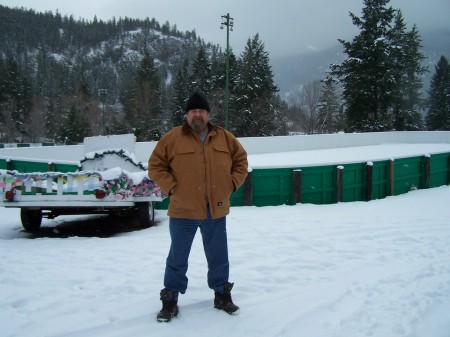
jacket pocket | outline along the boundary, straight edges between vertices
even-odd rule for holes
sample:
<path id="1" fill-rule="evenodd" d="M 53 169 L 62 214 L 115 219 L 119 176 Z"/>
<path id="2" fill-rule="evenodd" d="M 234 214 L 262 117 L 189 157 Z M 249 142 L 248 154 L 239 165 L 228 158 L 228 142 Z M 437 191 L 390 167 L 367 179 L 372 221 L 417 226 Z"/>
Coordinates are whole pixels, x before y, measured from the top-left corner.
<path id="1" fill-rule="evenodd" d="M 190 177 L 187 179 L 191 179 L 191 175 L 195 170 L 197 163 L 195 148 L 191 146 L 182 146 L 175 147 L 173 157 L 170 164 L 171 168 L 171 173 L 174 175 L 177 182 L 180 182 L 180 179 L 185 178 L 187 174 Z"/>
<path id="2" fill-rule="evenodd" d="M 225 166 L 230 169 L 231 169 L 231 155 L 229 149 L 225 146 L 223 146 L 215 144 L 213 147 L 214 151 L 213 156 L 214 162 L 216 166 Z"/>

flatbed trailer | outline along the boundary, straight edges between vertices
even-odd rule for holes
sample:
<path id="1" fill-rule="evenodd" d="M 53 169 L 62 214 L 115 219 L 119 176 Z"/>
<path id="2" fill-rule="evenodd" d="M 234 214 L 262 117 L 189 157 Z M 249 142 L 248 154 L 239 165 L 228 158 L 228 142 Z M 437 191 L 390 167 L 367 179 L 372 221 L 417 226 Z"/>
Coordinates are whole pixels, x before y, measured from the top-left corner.
<path id="1" fill-rule="evenodd" d="M 146 176 L 146 172 L 129 173 L 118 168 L 114 168 L 103 172 L 84 171 L 69 173 L 52 172 L 38 173 L 21 173 L 16 171 L 0 170 L 0 206 L 11 208 L 20 208 L 20 214 L 23 227 L 28 231 L 39 231 L 43 217 L 51 219 L 61 215 L 92 214 L 130 215 L 136 217 L 141 225 L 147 227 L 152 226 L 154 219 L 154 202 L 162 201 L 164 196 L 158 187 Z"/>

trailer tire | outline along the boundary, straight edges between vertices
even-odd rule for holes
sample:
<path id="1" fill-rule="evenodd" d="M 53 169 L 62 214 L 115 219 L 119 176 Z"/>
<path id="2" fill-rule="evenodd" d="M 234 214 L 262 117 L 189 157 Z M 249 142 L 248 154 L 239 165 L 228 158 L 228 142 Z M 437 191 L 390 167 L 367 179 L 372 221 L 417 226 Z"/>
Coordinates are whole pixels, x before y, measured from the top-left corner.
<path id="1" fill-rule="evenodd" d="M 29 232 L 33 232 L 38 231 L 40 227 L 42 222 L 42 210 L 40 209 L 33 209 L 21 208 L 20 215 L 22 224 L 25 230 Z"/>
<path id="2" fill-rule="evenodd" d="M 136 213 L 138 221 L 141 226 L 145 228 L 151 227 L 154 223 L 154 207 L 153 202 L 149 201 L 151 202 L 137 202 L 136 205 Z"/>

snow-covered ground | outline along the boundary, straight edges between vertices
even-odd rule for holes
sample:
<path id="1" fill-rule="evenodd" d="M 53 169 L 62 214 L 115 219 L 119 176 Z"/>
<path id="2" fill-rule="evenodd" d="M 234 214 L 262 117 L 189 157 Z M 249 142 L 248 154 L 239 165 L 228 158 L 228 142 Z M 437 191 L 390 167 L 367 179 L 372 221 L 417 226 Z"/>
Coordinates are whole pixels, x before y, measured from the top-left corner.
<path id="1" fill-rule="evenodd" d="M 404 195 L 374 201 L 323 205 L 306 205 L 267 207 L 235 207 L 228 218 L 228 229 L 231 266 L 231 281 L 235 282 L 233 297 L 241 309 L 240 316 L 230 316 L 213 308 L 213 294 L 206 285 L 206 265 L 199 233 L 196 237 L 190 259 L 189 288 L 185 295 L 180 296 L 180 315 L 169 324 L 157 323 L 154 317 L 160 308 L 159 294 L 162 284 L 165 260 L 169 245 L 168 219 L 164 211 L 156 211 L 157 225 L 149 229 L 130 231 L 125 218 L 119 221 L 90 216 L 64 217 L 44 221 L 42 234 L 34 235 L 22 232 L 18 209 L 0 209 L 1 224 L 0 229 L 0 336 L 36 337 L 51 336 L 107 337 L 130 336 L 235 336 L 352 337 L 375 336 L 450 337 L 450 186 L 414 191 Z"/>
<path id="2" fill-rule="evenodd" d="M 23 232 L 18 209 L 0 209 L 0 335 L 6 337 L 67 337 L 214 336 L 366 337 L 450 337 L 450 185 L 379 200 L 328 205 L 299 204 L 295 206 L 258 207 L 233 207 L 228 218 L 228 229 L 233 297 L 241 309 L 240 316 L 230 316 L 213 308 L 213 293 L 206 285 L 206 263 L 199 233 L 196 237 L 190 259 L 188 292 L 179 298 L 180 315 L 169 324 L 157 323 L 155 317 L 160 308 L 159 294 L 162 284 L 166 256 L 169 247 L 168 218 L 165 211 L 156 211 L 156 226 L 140 230 L 128 219 L 113 219 L 101 216 L 68 216 L 44 221 L 41 233 L 33 234 Z M 264 166 L 277 161 L 289 161 L 288 155 L 252 157 L 254 162 Z M 348 159 L 362 158 L 369 155 L 366 148 L 349 151 Z M 418 149 L 417 155 L 436 151 L 434 144 Z M 321 152 L 308 153 L 301 157 L 321 158 Z"/>

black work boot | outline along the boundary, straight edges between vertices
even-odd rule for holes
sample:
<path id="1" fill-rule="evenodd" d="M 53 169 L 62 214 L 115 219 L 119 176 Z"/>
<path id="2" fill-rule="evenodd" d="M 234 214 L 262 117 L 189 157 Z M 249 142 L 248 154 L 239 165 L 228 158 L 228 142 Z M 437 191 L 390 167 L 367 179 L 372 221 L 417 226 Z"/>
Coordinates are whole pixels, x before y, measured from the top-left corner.
<path id="1" fill-rule="evenodd" d="M 233 287 L 234 283 L 231 283 L 227 282 L 224 286 L 224 293 L 216 292 L 215 291 L 214 307 L 220 310 L 222 310 L 231 315 L 235 314 L 239 312 L 239 307 L 235 305 L 232 301 L 231 295 L 231 291 Z"/>
<path id="2" fill-rule="evenodd" d="M 160 293 L 160 298 L 162 302 L 163 306 L 161 310 L 158 314 L 157 317 L 157 321 L 160 322 L 170 322 L 172 318 L 177 316 L 179 311 L 178 309 L 177 302 L 174 298 L 174 293 L 163 289 Z"/>

